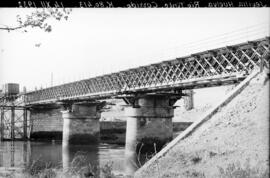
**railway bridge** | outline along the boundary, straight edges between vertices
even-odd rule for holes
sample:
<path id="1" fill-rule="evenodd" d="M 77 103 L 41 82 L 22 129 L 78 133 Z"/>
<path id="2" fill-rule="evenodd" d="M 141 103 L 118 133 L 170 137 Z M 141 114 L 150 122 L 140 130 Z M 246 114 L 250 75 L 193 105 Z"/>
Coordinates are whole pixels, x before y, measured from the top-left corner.
<path id="1" fill-rule="evenodd" d="M 15 96 L 2 96 L 1 101 L 1 135 L 3 135 L 4 122 L 3 113 L 4 109 L 11 109 L 13 120 L 10 127 L 14 127 L 14 109 L 21 109 L 25 111 L 23 115 L 24 131 L 24 136 L 26 137 L 27 127 L 32 118 L 38 117 L 43 113 L 50 113 L 56 110 L 60 110 L 60 116 L 63 120 L 63 145 L 74 144 L 88 144 L 98 141 L 99 135 L 99 120 L 102 109 L 106 104 L 106 99 L 115 98 L 120 98 L 124 100 L 127 105 L 125 111 L 127 123 L 126 136 L 126 147 L 134 147 L 134 143 L 142 143 L 145 145 L 150 145 L 157 144 L 161 146 L 172 139 L 172 118 L 174 115 L 174 103 L 185 95 L 183 91 L 196 88 L 200 88 L 233 84 L 238 83 L 244 79 L 254 70 L 258 68 L 269 68 L 269 36 L 261 39 L 205 51 L 182 57 L 145 66 L 143 66 L 105 75 L 56 86 L 34 91 L 22 93 Z M 45 116 L 50 119 L 51 115 L 49 114 Z"/>

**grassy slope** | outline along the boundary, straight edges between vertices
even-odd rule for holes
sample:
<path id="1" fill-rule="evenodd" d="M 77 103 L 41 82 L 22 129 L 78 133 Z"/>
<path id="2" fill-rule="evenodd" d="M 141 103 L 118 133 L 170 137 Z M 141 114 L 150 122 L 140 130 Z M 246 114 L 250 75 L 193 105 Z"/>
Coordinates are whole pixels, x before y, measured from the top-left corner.
<path id="1" fill-rule="evenodd" d="M 158 160 L 153 164 L 148 167 L 137 172 L 135 177 L 193 177 L 216 177 L 220 176 L 219 166 L 225 169 L 231 163 L 237 165 L 238 162 L 242 168 L 247 163 L 252 167 L 257 167 L 263 170 L 267 169 L 269 164 L 269 92 L 269 78 L 265 84 L 264 82 L 265 76 L 260 75 L 251 81 L 250 85 L 246 88 L 227 105 L 218 112 L 215 116 L 200 127 L 190 136 L 179 143 L 163 157 Z"/>

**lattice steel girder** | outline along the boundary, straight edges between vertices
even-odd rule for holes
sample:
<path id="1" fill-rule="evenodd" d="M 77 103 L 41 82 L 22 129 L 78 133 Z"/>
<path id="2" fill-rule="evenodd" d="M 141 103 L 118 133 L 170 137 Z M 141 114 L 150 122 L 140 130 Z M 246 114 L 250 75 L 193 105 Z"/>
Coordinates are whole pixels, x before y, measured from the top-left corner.
<path id="1" fill-rule="evenodd" d="M 48 103 L 67 99 L 71 100 L 81 98 L 100 98 L 114 96 L 131 92 L 142 91 L 167 89 L 181 87 L 179 88 L 185 89 L 185 87 L 193 88 L 199 86 L 208 86 L 217 82 L 224 82 L 242 79 L 251 72 L 254 68 L 258 68 L 262 59 L 265 63 L 269 63 L 269 37 L 266 38 L 255 40 L 251 42 L 228 46 L 222 48 L 214 49 L 169 61 L 163 61 L 163 62 L 131 69 L 114 73 L 74 82 L 62 85 L 27 93 L 25 95 L 26 104 L 43 103 Z"/>

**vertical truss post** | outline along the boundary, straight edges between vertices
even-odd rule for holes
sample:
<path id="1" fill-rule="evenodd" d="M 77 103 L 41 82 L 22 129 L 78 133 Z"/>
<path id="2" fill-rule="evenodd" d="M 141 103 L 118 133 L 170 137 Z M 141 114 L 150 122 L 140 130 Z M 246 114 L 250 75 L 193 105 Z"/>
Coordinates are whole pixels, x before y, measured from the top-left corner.
<path id="1" fill-rule="evenodd" d="M 27 137 L 27 111 L 25 108 L 23 111 L 23 137 L 26 141 Z"/>
<path id="2" fill-rule="evenodd" d="M 1 114 L 0 118 L 1 116 L 0 121 L 0 140 L 3 140 L 4 138 L 4 110 L 2 107 L 0 111 L 1 113 Z"/>
<path id="3" fill-rule="evenodd" d="M 15 125 L 15 121 L 14 123 L 15 119 L 15 107 L 11 107 L 11 140 L 14 140 L 15 136 L 15 131 L 14 133 Z"/>
<path id="4" fill-rule="evenodd" d="M 260 72 L 262 72 L 264 67 L 264 61 L 263 57 L 259 57 L 260 61 Z"/>

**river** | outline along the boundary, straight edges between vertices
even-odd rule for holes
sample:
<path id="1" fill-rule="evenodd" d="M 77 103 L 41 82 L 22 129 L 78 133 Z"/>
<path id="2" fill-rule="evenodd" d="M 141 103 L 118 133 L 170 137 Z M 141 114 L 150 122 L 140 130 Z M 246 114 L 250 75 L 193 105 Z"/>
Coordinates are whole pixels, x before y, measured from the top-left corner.
<path id="1" fill-rule="evenodd" d="M 13 142 L 11 141 L 0 142 L 0 167 L 11 168 L 11 167 L 18 168 L 23 168 L 28 167 L 35 161 L 40 161 L 45 162 L 49 164 L 54 167 L 58 167 L 60 169 L 68 165 L 70 165 L 75 156 L 81 154 L 86 161 L 92 165 L 96 166 L 103 167 L 107 164 L 112 164 L 112 169 L 114 174 L 119 175 L 123 175 L 125 170 L 124 166 L 125 162 L 125 151 L 124 146 L 121 146 L 113 144 L 108 144 L 100 143 L 95 145 L 87 146 L 81 145 L 75 146 L 71 146 L 66 149 L 62 149 L 62 141 L 44 142 L 40 142 L 26 141 L 28 142 L 18 141 Z"/>

